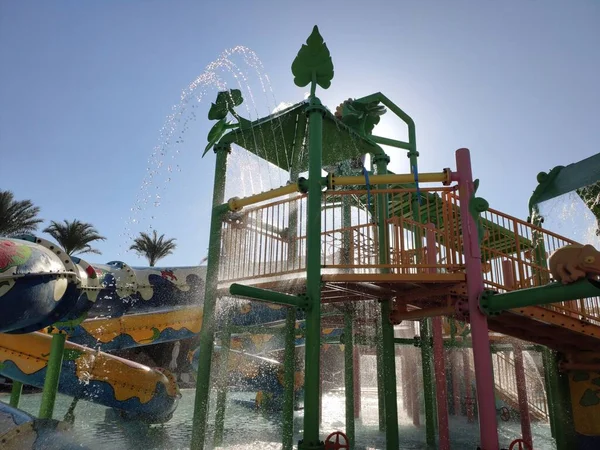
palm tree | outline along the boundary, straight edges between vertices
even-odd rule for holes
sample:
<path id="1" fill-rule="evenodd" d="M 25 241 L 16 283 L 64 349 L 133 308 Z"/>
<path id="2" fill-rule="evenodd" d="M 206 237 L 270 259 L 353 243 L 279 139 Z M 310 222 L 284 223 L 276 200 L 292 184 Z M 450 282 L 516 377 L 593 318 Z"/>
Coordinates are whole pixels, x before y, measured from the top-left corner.
<path id="1" fill-rule="evenodd" d="M 98 231 L 90 224 L 76 219 L 72 221 L 64 220 L 64 223 L 59 223 L 51 220 L 51 224 L 46 228 L 43 231 L 51 235 L 69 256 L 75 253 L 90 253 L 101 254 L 100 251 L 91 247 L 90 243 L 96 241 L 105 240 L 106 238 L 98 234 Z"/>
<path id="2" fill-rule="evenodd" d="M 175 238 L 165 239 L 164 233 L 159 237 L 156 230 L 153 230 L 152 236 L 144 232 L 140 232 L 140 236 L 133 240 L 134 243 L 130 246 L 130 250 L 134 250 L 140 256 L 147 258 L 150 267 L 154 267 L 157 261 L 165 257 L 170 254 L 176 249 Z"/>
<path id="3" fill-rule="evenodd" d="M 18 234 L 36 232 L 38 225 L 44 220 L 37 218 L 40 208 L 36 206 L 29 200 L 15 201 L 14 194 L 10 191 L 0 191 L 0 235 L 10 236 Z"/>

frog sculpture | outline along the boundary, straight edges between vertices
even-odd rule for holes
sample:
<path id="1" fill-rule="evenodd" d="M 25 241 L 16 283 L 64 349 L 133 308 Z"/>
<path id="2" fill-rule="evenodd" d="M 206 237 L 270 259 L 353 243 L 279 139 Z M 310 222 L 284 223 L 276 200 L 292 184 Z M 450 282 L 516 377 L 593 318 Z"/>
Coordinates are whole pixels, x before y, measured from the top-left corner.
<path id="1" fill-rule="evenodd" d="M 549 268 L 553 278 L 565 284 L 569 284 L 586 277 L 591 278 L 596 278 L 600 273 L 600 252 L 591 245 L 571 244 L 558 249 L 549 257 Z"/>

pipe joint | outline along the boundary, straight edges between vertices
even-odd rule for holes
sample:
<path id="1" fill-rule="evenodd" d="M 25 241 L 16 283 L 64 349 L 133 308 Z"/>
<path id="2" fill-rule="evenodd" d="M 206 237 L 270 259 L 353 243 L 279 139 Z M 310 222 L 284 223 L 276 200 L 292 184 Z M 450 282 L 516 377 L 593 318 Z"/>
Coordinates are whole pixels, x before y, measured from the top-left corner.
<path id="1" fill-rule="evenodd" d="M 381 162 L 384 162 L 386 165 L 390 163 L 391 159 L 386 153 L 381 153 L 383 154 L 378 154 L 373 156 L 372 159 L 373 164 L 377 164 Z"/>
<path id="2" fill-rule="evenodd" d="M 307 179 L 303 177 L 299 177 L 297 183 L 298 187 L 298 191 L 302 193 L 303 194 L 307 194 L 309 189 L 308 186 L 308 181 Z"/>
<path id="3" fill-rule="evenodd" d="M 310 100 L 309 104 L 306 108 L 305 111 L 307 116 L 310 116 L 311 114 L 316 112 L 321 114 L 322 117 L 325 117 L 327 113 L 327 109 L 323 106 L 318 98 L 314 97 L 313 96 Z"/>
<path id="4" fill-rule="evenodd" d="M 216 154 L 220 152 L 220 151 L 224 151 L 227 153 L 231 153 L 231 145 L 228 143 L 218 143 L 213 146 L 213 150 L 215 153 Z"/>
<path id="5" fill-rule="evenodd" d="M 488 290 L 484 290 L 480 297 L 479 308 L 482 313 L 487 316 L 497 316 L 501 314 L 502 310 L 492 309 L 490 306 L 490 301 L 497 293 L 496 291 Z"/>

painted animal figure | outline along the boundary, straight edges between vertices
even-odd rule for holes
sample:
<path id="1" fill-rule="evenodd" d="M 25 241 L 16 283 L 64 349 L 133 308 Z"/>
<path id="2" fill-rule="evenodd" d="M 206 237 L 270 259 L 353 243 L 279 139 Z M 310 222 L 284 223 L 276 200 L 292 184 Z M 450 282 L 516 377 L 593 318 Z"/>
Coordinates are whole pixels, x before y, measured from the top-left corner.
<path id="1" fill-rule="evenodd" d="M 595 277 L 600 275 L 600 253 L 591 245 L 586 245 L 575 244 L 562 247 L 556 250 L 549 258 L 549 266 L 553 278 L 565 284 L 571 283 L 585 277 Z"/>

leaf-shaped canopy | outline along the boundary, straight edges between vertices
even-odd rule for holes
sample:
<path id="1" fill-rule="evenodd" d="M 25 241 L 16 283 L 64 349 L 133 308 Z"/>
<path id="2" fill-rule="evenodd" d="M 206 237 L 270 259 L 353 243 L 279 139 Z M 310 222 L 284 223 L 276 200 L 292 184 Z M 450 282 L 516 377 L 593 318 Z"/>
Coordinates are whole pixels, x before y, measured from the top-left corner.
<path id="1" fill-rule="evenodd" d="M 324 89 L 329 88 L 334 75 L 334 68 L 330 53 L 328 48 L 319 32 L 318 27 L 315 25 L 311 34 L 307 40 L 306 45 L 302 45 L 301 49 L 292 64 L 292 72 L 294 76 L 294 82 L 298 87 L 303 87 L 312 82 L 317 84 Z"/>
<path id="2" fill-rule="evenodd" d="M 209 132 L 207 137 L 208 143 L 202 155 L 202 158 L 214 144 L 216 144 L 226 131 L 229 124 L 224 117 L 213 126 Z"/>
<path id="3" fill-rule="evenodd" d="M 228 91 L 222 91 L 218 93 L 216 101 L 212 103 L 208 115 L 208 120 L 220 120 L 225 118 L 228 112 L 233 112 L 233 108 L 242 104 L 243 98 L 240 89 L 233 89 Z"/>

